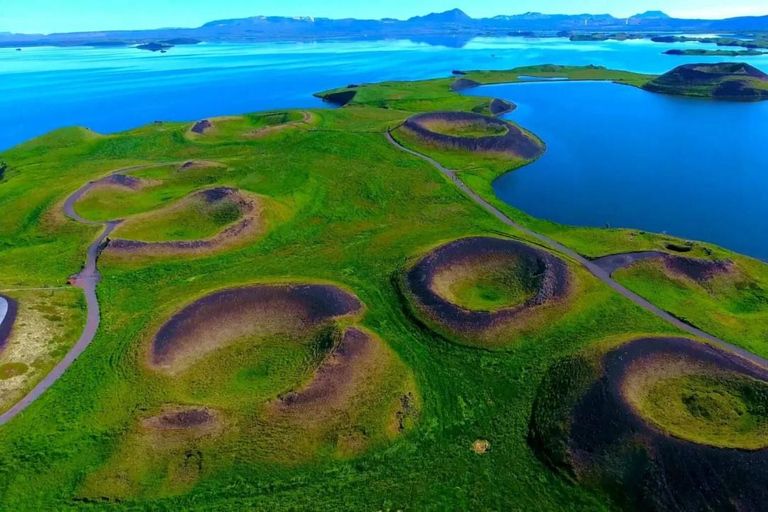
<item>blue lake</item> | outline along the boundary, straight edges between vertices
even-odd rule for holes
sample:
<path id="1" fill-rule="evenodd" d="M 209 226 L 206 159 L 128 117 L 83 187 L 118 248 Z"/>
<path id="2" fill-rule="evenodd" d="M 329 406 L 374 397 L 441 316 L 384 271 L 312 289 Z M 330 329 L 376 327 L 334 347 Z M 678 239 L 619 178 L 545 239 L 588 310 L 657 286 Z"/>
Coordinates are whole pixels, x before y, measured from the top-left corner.
<path id="1" fill-rule="evenodd" d="M 533 164 L 499 178 L 493 185 L 497 195 L 506 202 L 534 216 L 572 225 L 624 227 L 667 233 L 686 238 L 708 241 L 768 261 L 768 103 L 739 103 L 679 98 L 653 94 L 631 87 L 599 82 L 549 82 L 491 86 L 474 89 L 471 94 L 499 97 L 514 101 L 519 109 L 506 117 L 533 131 L 547 143 L 546 154 Z"/>
<path id="2" fill-rule="evenodd" d="M 155 54 L 128 48 L 60 48 L 0 49 L 0 151 L 56 128 L 80 124 L 102 133 L 121 131 L 158 120 L 179 121 L 277 108 L 322 106 L 312 93 L 352 83 L 445 77 L 454 69 L 507 69 L 518 66 L 547 63 L 578 65 L 592 64 L 647 73 L 661 73 L 686 62 L 733 60 L 738 59 L 663 56 L 668 48 L 701 47 L 698 43 L 670 45 L 646 41 L 573 43 L 562 39 L 476 38 L 461 47 L 405 41 L 348 41 L 315 43 L 211 44 L 174 48 L 167 54 Z M 711 241 L 768 260 L 768 243 L 761 241 L 766 229 L 766 183 L 760 169 L 768 169 L 767 104 L 719 104 L 671 99 L 609 84 L 546 83 L 496 87 L 482 92 L 508 98 L 521 105 L 511 118 L 539 134 L 550 146 L 542 160 L 495 183 L 502 198 L 534 215 L 572 224 L 627 226 Z M 768 56 L 749 58 L 752 64 L 768 72 Z"/>
<path id="3" fill-rule="evenodd" d="M 206 44 L 176 47 L 166 54 L 152 53 L 129 48 L 29 48 L 17 53 L 14 49 L 0 49 L 0 150 L 61 126 L 82 125 L 103 133 L 119 131 L 160 120 L 187 121 L 215 115 L 225 115 L 277 108 L 319 106 L 312 93 L 353 83 L 393 80 L 409 80 L 448 76 L 453 69 L 506 69 L 523 65 L 550 63 L 580 65 L 593 64 L 641 72 L 662 73 L 682 63 L 703 59 L 662 55 L 667 48 L 696 47 L 698 43 L 670 45 L 646 41 L 575 43 L 563 39 L 475 38 L 460 48 L 407 41 L 352 41 L 312 43 L 229 44 Z M 751 59 L 752 63 L 768 71 L 768 55 Z"/>

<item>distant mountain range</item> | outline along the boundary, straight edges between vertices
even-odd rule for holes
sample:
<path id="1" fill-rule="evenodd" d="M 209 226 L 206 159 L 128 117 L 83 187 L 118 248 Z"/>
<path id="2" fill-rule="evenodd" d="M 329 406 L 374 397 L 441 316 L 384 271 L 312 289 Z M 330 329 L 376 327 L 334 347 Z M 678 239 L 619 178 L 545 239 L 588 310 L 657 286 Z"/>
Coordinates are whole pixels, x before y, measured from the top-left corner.
<path id="1" fill-rule="evenodd" d="M 51 45 L 68 46 L 146 45 L 153 42 L 159 47 L 168 48 L 174 44 L 191 44 L 197 42 L 256 42 L 290 40 L 309 40 L 343 38 L 409 38 L 450 37 L 465 38 L 477 36 L 524 35 L 553 35 L 566 32 L 583 33 L 613 31 L 655 33 L 678 32 L 723 32 L 768 31 L 768 16 L 754 17 L 740 17 L 718 20 L 684 19 L 673 18 L 660 11 L 651 11 L 620 19 L 608 14 L 561 15 L 532 12 L 514 15 L 475 19 L 457 8 L 449 11 L 414 17 L 407 20 L 386 19 L 372 20 L 266 16 L 212 21 L 197 28 L 169 28 L 150 30 L 107 31 L 52 34 L 22 34 L 0 33 L 0 47 L 21 47 Z"/>

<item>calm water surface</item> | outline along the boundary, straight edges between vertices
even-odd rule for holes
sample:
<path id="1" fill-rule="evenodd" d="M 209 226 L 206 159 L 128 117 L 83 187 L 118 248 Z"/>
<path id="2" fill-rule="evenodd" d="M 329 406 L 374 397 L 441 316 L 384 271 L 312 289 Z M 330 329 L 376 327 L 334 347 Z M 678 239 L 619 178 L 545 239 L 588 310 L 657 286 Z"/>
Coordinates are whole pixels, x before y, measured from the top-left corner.
<path id="1" fill-rule="evenodd" d="M 481 87 L 471 93 L 506 98 L 518 104 L 518 110 L 507 117 L 538 134 L 547 144 L 547 153 L 535 163 L 498 179 L 494 185 L 497 195 L 506 202 L 534 216 L 573 225 L 627 227 L 707 241 L 768 261 L 768 103 L 738 103 L 678 98 L 648 93 L 632 87 L 596 82 L 549 82 Z"/>
<path id="2" fill-rule="evenodd" d="M 524 65 L 548 63 L 581 65 L 593 64 L 644 72 L 664 72 L 679 64 L 700 59 L 662 55 L 663 51 L 674 46 L 643 41 L 593 43 L 589 42 L 572 43 L 562 39 L 476 38 L 461 48 L 403 41 L 243 44 L 206 44 L 174 48 L 166 54 L 146 52 L 130 48 L 32 48 L 17 52 L 13 49 L 0 49 L 0 150 L 61 126 L 82 125 L 103 133 L 124 130 L 158 120 L 181 121 L 276 108 L 320 106 L 311 93 L 354 83 L 399 79 L 408 80 L 447 76 L 453 69 L 504 69 Z M 768 70 L 768 57 L 758 57 L 749 61 Z M 673 47 L 686 48 L 699 43 L 687 43 Z"/>

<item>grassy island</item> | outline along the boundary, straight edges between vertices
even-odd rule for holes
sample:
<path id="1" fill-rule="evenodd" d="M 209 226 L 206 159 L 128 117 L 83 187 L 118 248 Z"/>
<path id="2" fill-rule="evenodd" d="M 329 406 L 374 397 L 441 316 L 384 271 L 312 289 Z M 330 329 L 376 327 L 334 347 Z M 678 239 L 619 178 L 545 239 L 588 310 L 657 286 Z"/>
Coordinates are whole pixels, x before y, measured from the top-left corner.
<path id="1" fill-rule="evenodd" d="M 750 65 L 742 63 L 721 63 L 719 64 L 692 64 L 680 66 L 671 71 L 652 80 L 643 86 L 647 91 L 673 95 L 689 96 L 748 101 L 768 100 L 768 75 Z"/>
<path id="2" fill-rule="evenodd" d="M 706 49 L 686 49 L 682 50 L 678 49 L 670 49 L 663 53 L 668 55 L 683 56 L 717 56 L 738 57 L 759 56 L 768 54 L 768 51 L 752 50 L 724 50 L 720 49 L 716 50 Z"/>
<path id="3" fill-rule="evenodd" d="M 0 500 L 8 510 L 117 509 L 200 510 L 599 510 L 665 508 L 655 497 L 679 495 L 694 507 L 711 494 L 696 495 L 676 473 L 722 464 L 733 487 L 718 494 L 750 507 L 765 499 L 767 376 L 754 360 L 768 355 L 763 333 L 750 322 L 768 317 L 768 266 L 709 244 L 632 230 L 573 227 L 534 218 L 495 198 L 491 182 L 545 154 L 546 140 L 496 115 L 515 107 L 496 98 L 461 95 L 463 87 L 535 79 L 608 80 L 642 89 L 659 78 L 603 68 L 545 65 L 502 71 L 463 71 L 445 79 L 356 85 L 317 94 L 340 108 L 265 112 L 180 123 L 164 122 L 105 136 L 80 127 L 58 130 L 3 152 L 0 197 L 4 218 L 0 226 L 0 291 L 6 313 L 0 323 L 0 387 L 4 397 L 25 395 L 75 346 L 83 353 L 18 415 L 12 407 L 18 399 L 0 402 Z M 645 250 L 649 258 L 606 271 L 602 257 Z M 714 494 L 722 481 L 700 474 Z M 633 468 L 646 471 L 647 479 L 634 479 Z M 600 457 L 586 458 L 591 448 L 604 449 Z M 652 308 L 640 296 L 674 315 Z"/>

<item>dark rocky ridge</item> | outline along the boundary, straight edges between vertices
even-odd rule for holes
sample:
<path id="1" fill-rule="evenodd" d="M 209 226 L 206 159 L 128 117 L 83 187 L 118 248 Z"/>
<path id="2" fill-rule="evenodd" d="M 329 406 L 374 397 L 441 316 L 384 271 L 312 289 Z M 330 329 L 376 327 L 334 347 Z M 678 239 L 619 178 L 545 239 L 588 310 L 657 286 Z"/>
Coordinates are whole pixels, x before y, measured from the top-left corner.
<path id="1" fill-rule="evenodd" d="M 768 75 L 756 68 L 746 63 L 720 63 L 716 64 L 688 64 L 680 66 L 656 78 L 644 86 L 646 90 L 658 93 L 674 95 L 693 96 L 748 101 L 768 100 Z"/>
<path id="2" fill-rule="evenodd" d="M 455 92 L 459 92 L 465 90 L 473 88 L 478 87 L 483 84 L 476 81 L 464 78 L 459 78 L 451 84 L 451 90 Z"/>
<path id="3" fill-rule="evenodd" d="M 331 93 L 326 95 L 322 96 L 322 101 L 338 106 L 345 106 L 354 99 L 357 93 L 358 92 L 354 90 L 355 86 L 350 86 L 347 90 L 338 92 Z"/>
<path id="4" fill-rule="evenodd" d="M 490 104 L 489 109 L 491 114 L 495 116 L 499 116 L 508 113 L 512 112 L 516 109 L 516 105 L 507 101 L 499 99 L 493 99 Z"/>
<path id="5" fill-rule="evenodd" d="M 198 122 L 192 127 L 191 131 L 197 134 L 203 134 L 210 129 L 213 128 L 213 124 L 208 120 L 203 120 Z"/>
<path id="6" fill-rule="evenodd" d="M 406 277 L 407 287 L 420 304 L 438 322 L 460 332 L 483 330 L 513 320 L 531 309 L 565 297 L 570 289 L 570 274 L 566 265 L 558 258 L 547 252 L 516 241 L 490 237 L 475 237 L 457 240 L 438 248 L 427 255 L 410 270 Z M 521 258 L 541 279 L 535 295 L 523 303 L 494 312 L 468 310 L 451 302 L 434 291 L 431 284 L 440 269 L 458 262 L 493 257 Z"/>
<path id="7" fill-rule="evenodd" d="M 512 124 L 496 118 L 473 113 L 455 112 L 432 112 L 412 116 L 403 124 L 404 128 L 417 135 L 427 142 L 438 144 L 442 146 L 470 152 L 489 152 L 504 153 L 525 159 L 534 159 L 541 155 L 544 150 L 543 146 L 516 126 Z M 459 137 L 438 133 L 429 129 L 425 124 L 433 121 L 452 122 L 461 123 L 468 122 L 485 124 L 491 126 L 500 126 L 506 129 L 506 134 L 496 136 L 474 137 Z"/>
<path id="8" fill-rule="evenodd" d="M 363 306 L 356 297 L 341 289 L 330 285 L 302 284 L 298 285 L 261 285 L 226 290 L 210 294 L 198 300 L 175 314 L 157 333 L 151 347 L 152 364 L 166 364 L 172 361 L 179 346 L 204 337 L 208 329 L 219 329 L 222 321 L 231 322 L 250 322 L 242 328 L 247 329 L 254 319 L 262 315 L 262 321 L 268 322 L 271 311 L 293 312 L 297 326 L 304 332 L 333 318 L 357 313 Z"/>

